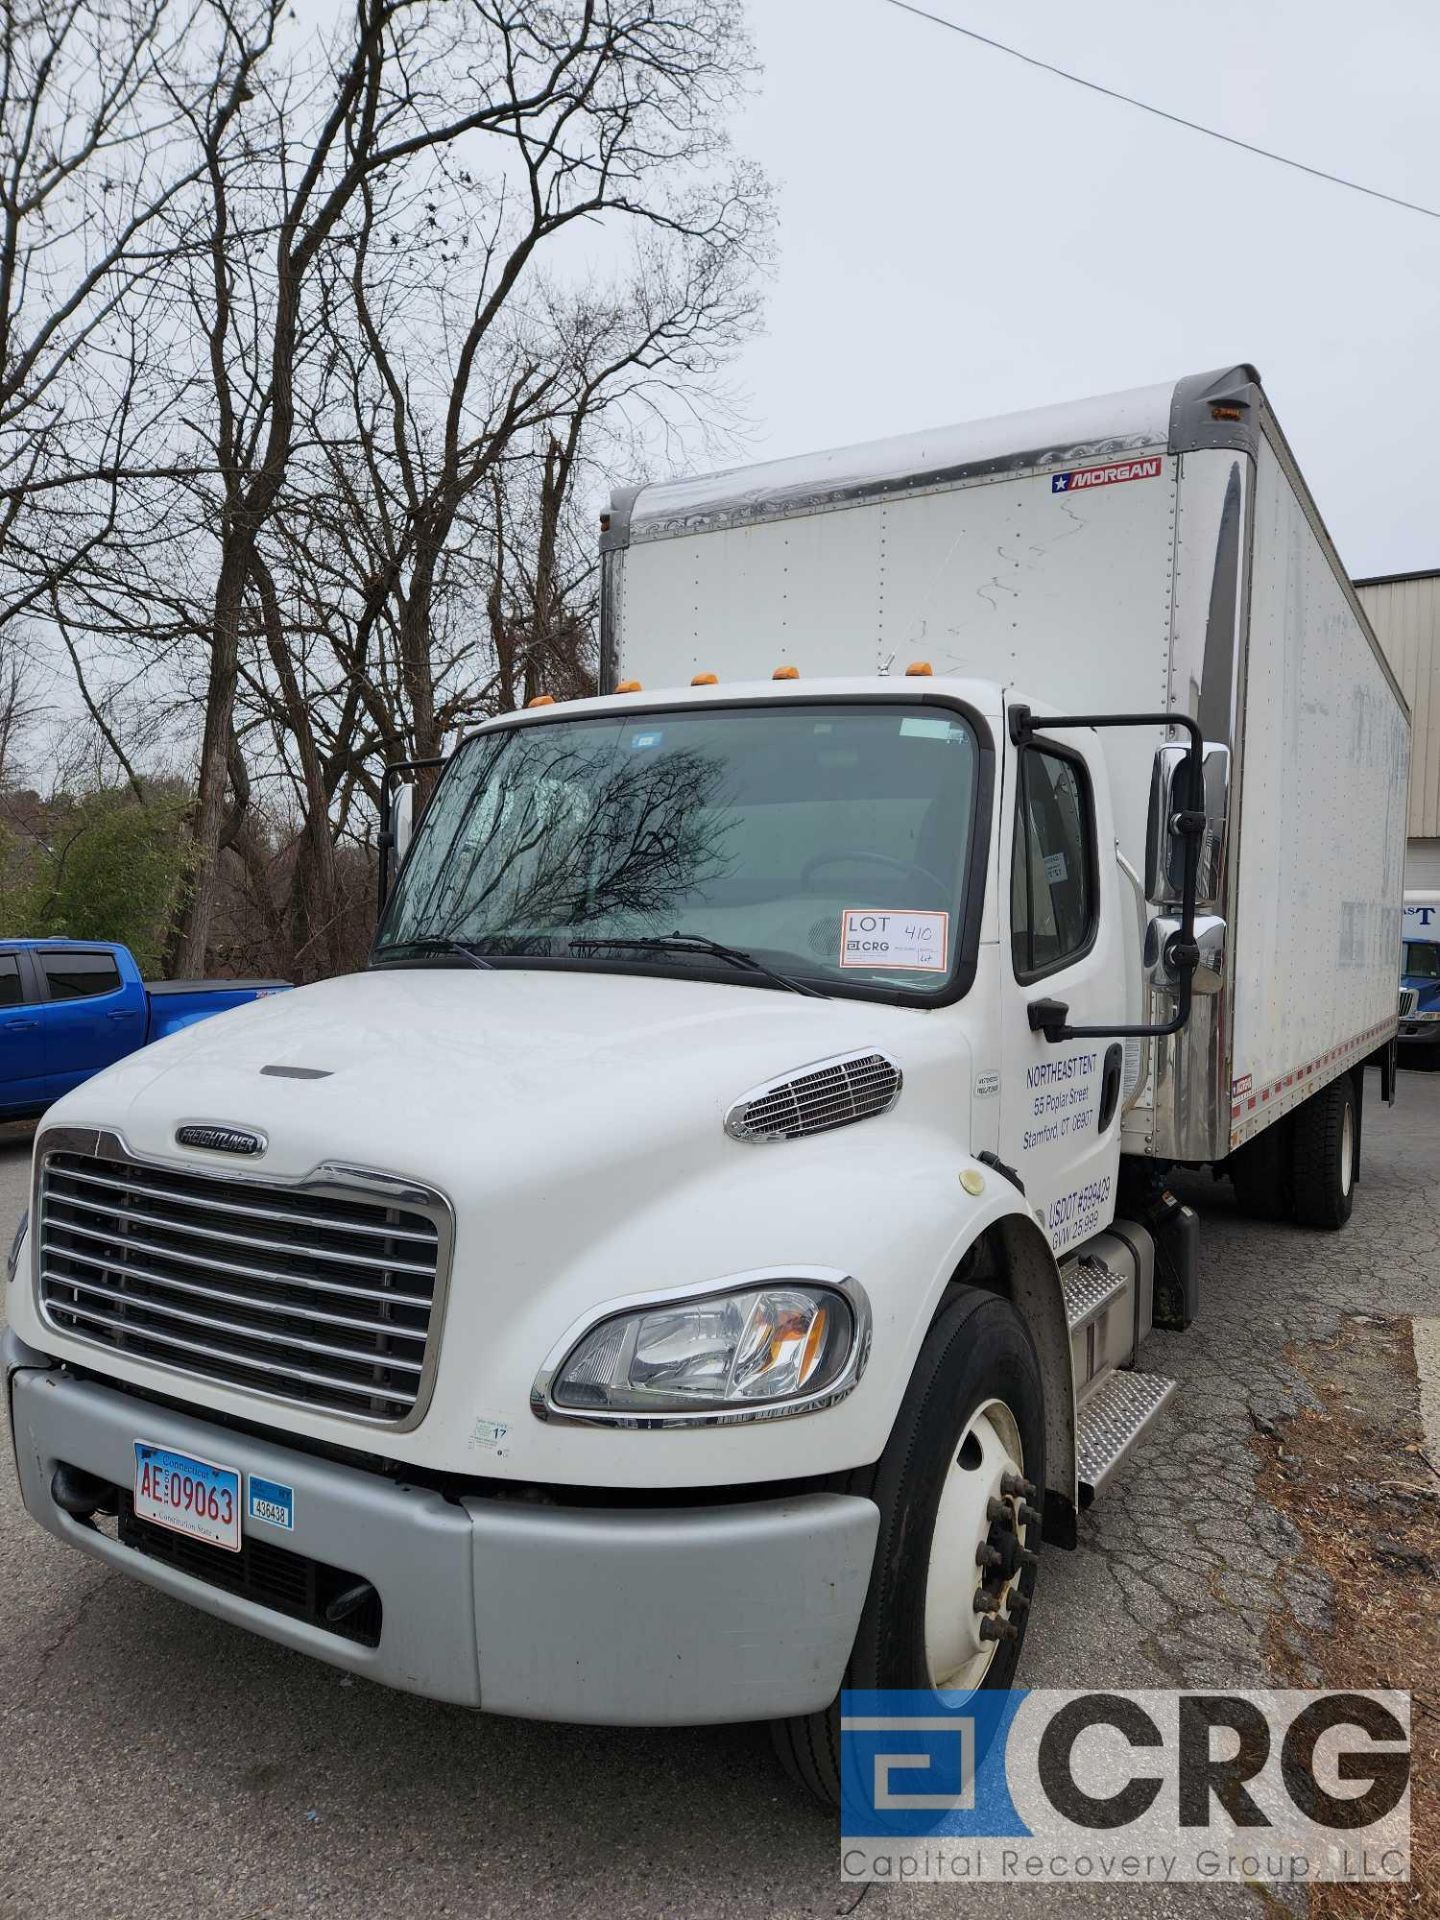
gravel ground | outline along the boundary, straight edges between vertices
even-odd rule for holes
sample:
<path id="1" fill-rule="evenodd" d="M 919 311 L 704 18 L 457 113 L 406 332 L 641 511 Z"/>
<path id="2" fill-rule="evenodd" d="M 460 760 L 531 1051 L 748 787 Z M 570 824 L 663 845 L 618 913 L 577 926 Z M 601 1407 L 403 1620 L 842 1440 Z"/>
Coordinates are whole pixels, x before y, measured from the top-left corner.
<path id="1" fill-rule="evenodd" d="M 833 1915 L 853 1911 L 863 1891 L 839 1882 L 834 1822 L 794 1798 L 754 1729 L 651 1733 L 567 1729 L 472 1716 L 371 1687 L 205 1617 L 66 1551 L 22 1514 L 7 1452 L 0 1488 L 0 1914 L 137 1916 L 456 1915 L 759 1916 Z M 1021 1675 L 1031 1685 L 1257 1684 L 1266 1680 L 1265 1625 L 1276 1608 L 1323 1626 L 1328 1590 L 1323 1575 L 1301 1563 L 1298 1535 L 1256 1492 L 1253 1423 L 1296 1410 L 1307 1392 L 1280 1349 L 1331 1333 L 1347 1313 L 1440 1314 L 1434 1238 L 1440 1150 L 1440 1075 L 1405 1074 L 1396 1110 L 1381 1109 L 1371 1075 L 1363 1176 L 1350 1228 L 1336 1237 L 1240 1221 L 1225 1185 L 1198 1184 L 1189 1194 L 1203 1212 L 1203 1319 L 1186 1335 L 1155 1334 L 1144 1364 L 1183 1383 L 1164 1424 L 1085 1520 L 1078 1553 L 1047 1553 Z M 874 1888 L 863 1894 L 867 1914 L 1066 1915 L 1261 1915 L 1259 1900 L 1242 1889 L 1131 1887 L 1094 1890 Z M 7 1245 L 26 1185 L 26 1147 L 0 1143 L 0 1246 Z"/>

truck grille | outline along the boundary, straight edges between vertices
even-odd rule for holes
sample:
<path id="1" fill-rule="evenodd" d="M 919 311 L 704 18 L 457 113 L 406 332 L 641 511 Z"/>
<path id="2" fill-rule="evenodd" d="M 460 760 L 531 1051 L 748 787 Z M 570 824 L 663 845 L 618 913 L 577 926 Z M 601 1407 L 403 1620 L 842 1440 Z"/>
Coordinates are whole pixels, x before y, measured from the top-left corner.
<path id="1" fill-rule="evenodd" d="M 378 1423 L 413 1423 L 429 1381 L 441 1247 L 438 1220 L 410 1205 L 199 1175 L 76 1151 L 55 1151 L 43 1158 L 38 1199 L 39 1296 L 42 1310 L 53 1327 L 79 1338 L 189 1375 Z"/>
<path id="2" fill-rule="evenodd" d="M 1401 988 L 1399 995 L 1399 1014 L 1402 1019 L 1412 1018 L 1418 1008 L 1419 990 L 1411 988 Z"/>

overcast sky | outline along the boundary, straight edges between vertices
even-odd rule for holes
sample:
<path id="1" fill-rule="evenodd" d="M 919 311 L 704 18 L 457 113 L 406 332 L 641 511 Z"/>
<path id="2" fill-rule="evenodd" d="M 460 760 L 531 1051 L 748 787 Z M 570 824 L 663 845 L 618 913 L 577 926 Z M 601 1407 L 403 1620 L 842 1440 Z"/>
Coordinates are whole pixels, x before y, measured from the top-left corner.
<path id="1" fill-rule="evenodd" d="M 739 371 L 757 428 L 756 459 L 1134 386 L 1244 360 L 1254 361 L 1352 575 L 1440 567 L 1440 394 L 1440 225 L 1237 151 L 1036 71 L 876 0 L 750 0 L 752 28 L 766 74 L 736 140 L 765 164 L 781 189 L 780 257 L 764 338 L 748 349 Z M 1170 110 L 1409 199 L 1440 208 L 1440 10 L 1421 0 L 1210 0 L 1201 8 L 1148 0 L 921 1 L 931 10 Z"/>

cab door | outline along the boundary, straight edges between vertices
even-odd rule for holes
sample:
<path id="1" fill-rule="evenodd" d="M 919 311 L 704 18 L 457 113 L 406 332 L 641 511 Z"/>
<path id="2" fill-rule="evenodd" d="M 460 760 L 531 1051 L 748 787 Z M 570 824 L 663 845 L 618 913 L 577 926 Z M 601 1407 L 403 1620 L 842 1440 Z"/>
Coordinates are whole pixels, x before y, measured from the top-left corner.
<path id="1" fill-rule="evenodd" d="M 1032 737 L 1011 754 L 1003 804 L 1010 847 L 1002 846 L 1002 903 L 1008 899 L 1008 928 L 1002 936 L 1002 967 L 1011 974 L 1002 1001 L 1003 1051 L 1000 1158 L 1015 1171 L 1057 1254 L 1105 1226 L 1114 1213 L 1120 1146 L 1121 1043 L 1095 1039 L 1050 1041 L 1031 1025 L 1030 1009 L 1044 999 L 1064 1004 L 1069 1024 L 1091 1026 L 1126 1022 L 1126 975 L 1107 775 L 1096 734 L 1073 731 Z"/>

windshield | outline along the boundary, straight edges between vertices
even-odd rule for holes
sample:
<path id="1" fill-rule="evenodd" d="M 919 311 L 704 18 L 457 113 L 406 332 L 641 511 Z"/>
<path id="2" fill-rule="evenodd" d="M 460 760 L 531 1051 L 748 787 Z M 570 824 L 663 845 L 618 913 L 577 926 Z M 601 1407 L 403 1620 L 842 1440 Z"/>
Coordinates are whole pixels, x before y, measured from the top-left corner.
<path id="1" fill-rule="evenodd" d="M 640 963 L 678 971 L 718 965 L 711 955 L 623 951 L 604 940 L 683 937 L 723 943 L 794 979 L 939 995 L 952 985 L 961 938 L 979 759 L 974 733 L 961 714 L 934 705 L 786 703 L 558 720 L 507 727 L 476 736 L 460 749 L 435 795 L 382 921 L 376 950 L 409 942 L 452 941 L 486 957 L 560 960 L 606 968 Z"/>
<path id="2" fill-rule="evenodd" d="M 1413 978 L 1440 978 L 1440 946 L 1418 942 L 1406 942 L 1404 948 L 1404 955 L 1402 971 L 1405 976 Z"/>

